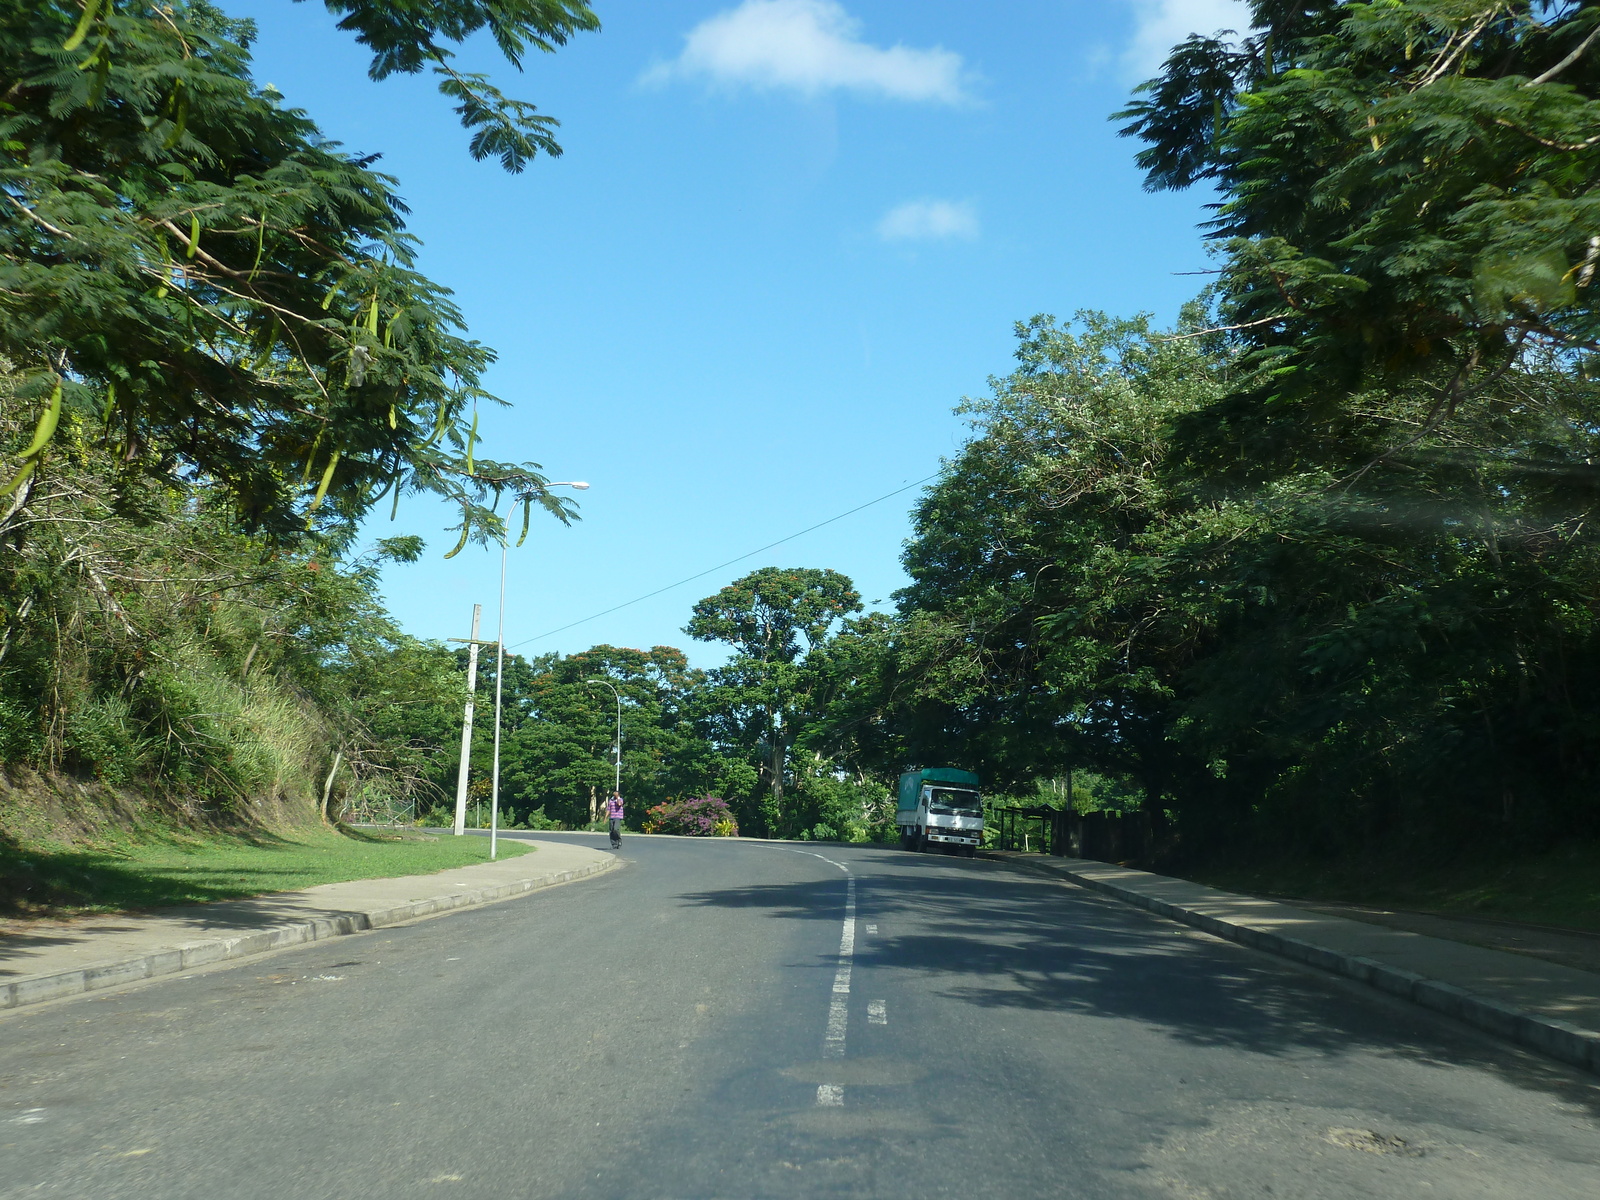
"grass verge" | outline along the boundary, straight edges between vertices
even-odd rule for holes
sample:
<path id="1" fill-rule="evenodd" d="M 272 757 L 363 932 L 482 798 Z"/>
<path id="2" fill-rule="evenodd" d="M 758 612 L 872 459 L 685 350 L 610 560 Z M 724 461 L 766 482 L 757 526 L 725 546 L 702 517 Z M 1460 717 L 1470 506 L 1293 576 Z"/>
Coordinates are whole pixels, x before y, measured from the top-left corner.
<path id="1" fill-rule="evenodd" d="M 0 917 L 55 917 L 127 911 L 238 898 L 351 880 L 425 874 L 488 860 L 488 839 L 429 835 L 405 832 L 314 829 L 274 833 L 259 831 L 224 833 L 166 832 L 100 839 L 88 846 L 21 845 L 0 838 Z M 529 852 L 533 847 L 509 839 L 499 844 L 502 858 Z"/>
<path id="2" fill-rule="evenodd" d="M 1543 853 L 1518 855 L 1478 853 L 1432 862 L 1386 857 L 1318 863 L 1288 860 L 1246 864 L 1215 864 L 1182 872 L 1187 878 L 1222 889 L 1277 898 L 1328 901 L 1600 931 L 1600 842 L 1576 843 Z"/>

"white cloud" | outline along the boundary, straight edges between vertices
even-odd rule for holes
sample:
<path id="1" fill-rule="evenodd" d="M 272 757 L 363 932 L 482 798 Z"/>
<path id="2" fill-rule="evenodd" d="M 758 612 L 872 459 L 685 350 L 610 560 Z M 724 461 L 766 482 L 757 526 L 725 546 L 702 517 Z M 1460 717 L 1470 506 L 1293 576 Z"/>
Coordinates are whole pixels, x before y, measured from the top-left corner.
<path id="1" fill-rule="evenodd" d="M 646 82 L 660 82 L 675 77 L 702 77 L 721 84 L 793 90 L 808 95 L 835 90 L 849 90 L 904 100 L 956 104 L 965 100 L 962 56 L 940 48 L 877 47 L 861 41 L 861 25 L 835 0 L 745 0 L 739 6 L 710 17 L 691 30 L 679 58 L 645 72 Z"/>
<path id="2" fill-rule="evenodd" d="M 979 232 L 979 220 L 972 204 L 929 199 L 923 199 L 900 204 L 888 211 L 878 223 L 877 233 L 885 241 L 932 240 L 959 238 L 975 238 Z"/>
<path id="3" fill-rule="evenodd" d="M 1130 73 L 1142 80 L 1154 76 L 1173 48 L 1193 33 L 1209 36 L 1222 29 L 1231 29 L 1242 33 L 1250 28 L 1250 11 L 1244 0 L 1129 0 L 1135 12 L 1136 26 L 1134 36 L 1124 55 L 1124 63 Z"/>

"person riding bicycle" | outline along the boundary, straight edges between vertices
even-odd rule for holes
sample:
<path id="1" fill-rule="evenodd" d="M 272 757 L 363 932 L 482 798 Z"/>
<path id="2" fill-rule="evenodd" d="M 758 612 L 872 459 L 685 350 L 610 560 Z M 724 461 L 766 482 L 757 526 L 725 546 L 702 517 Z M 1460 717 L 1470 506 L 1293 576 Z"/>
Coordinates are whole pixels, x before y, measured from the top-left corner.
<path id="1" fill-rule="evenodd" d="M 606 815 L 608 819 L 610 840 L 613 849 L 620 848 L 624 813 L 624 804 L 620 792 L 614 792 L 606 804 Z"/>

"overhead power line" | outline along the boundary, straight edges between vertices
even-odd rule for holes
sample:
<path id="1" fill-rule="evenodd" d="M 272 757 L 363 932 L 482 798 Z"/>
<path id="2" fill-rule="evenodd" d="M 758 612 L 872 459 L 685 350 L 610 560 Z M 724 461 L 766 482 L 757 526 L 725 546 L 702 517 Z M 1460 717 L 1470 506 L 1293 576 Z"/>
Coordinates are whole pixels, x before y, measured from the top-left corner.
<path id="1" fill-rule="evenodd" d="M 859 512 L 927 482 L 939 476 L 935 473 L 904 485 L 887 493 L 785 537 L 685 578 L 597 613 L 508 646 L 509 650 L 546 638 L 619 611 L 709 575 Z"/>

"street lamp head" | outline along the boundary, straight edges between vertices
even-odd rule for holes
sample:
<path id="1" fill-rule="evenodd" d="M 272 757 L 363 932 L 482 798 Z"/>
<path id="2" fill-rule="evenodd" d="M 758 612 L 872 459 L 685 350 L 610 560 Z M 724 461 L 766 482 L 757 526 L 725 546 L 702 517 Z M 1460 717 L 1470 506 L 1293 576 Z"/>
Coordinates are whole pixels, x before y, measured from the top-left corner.
<path id="1" fill-rule="evenodd" d="M 520 502 L 537 499 L 547 493 L 549 489 L 559 487 L 569 487 L 575 490 L 587 490 L 591 487 L 588 482 L 580 481 L 553 481 L 542 484 L 538 489 L 519 493 L 515 497 L 515 502 Z"/>

